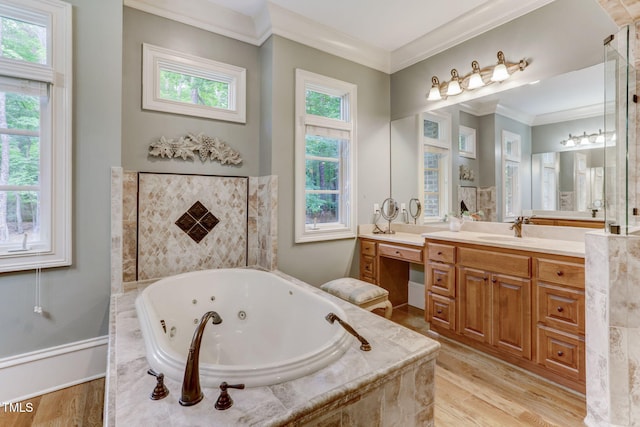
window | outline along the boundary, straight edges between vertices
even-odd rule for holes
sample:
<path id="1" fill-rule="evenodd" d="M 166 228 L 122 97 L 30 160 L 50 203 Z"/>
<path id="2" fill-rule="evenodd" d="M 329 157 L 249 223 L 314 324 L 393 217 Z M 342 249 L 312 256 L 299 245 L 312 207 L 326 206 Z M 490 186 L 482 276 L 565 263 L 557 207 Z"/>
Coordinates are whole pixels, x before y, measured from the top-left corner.
<path id="1" fill-rule="evenodd" d="M 246 70 L 243 68 L 143 43 L 143 99 L 142 104 L 145 109 L 244 123 L 246 119 Z"/>
<path id="2" fill-rule="evenodd" d="M 458 147 L 459 151 L 459 155 L 463 157 L 474 159 L 476 158 L 476 130 L 465 126 L 459 126 L 459 142 Z"/>
<path id="3" fill-rule="evenodd" d="M 502 179 L 503 181 L 503 220 L 518 217 L 521 213 L 520 169 L 521 155 L 521 140 L 520 135 L 508 131 L 502 130 L 502 147 L 503 169 Z"/>
<path id="4" fill-rule="evenodd" d="M 557 181 L 556 174 L 557 153 L 553 152 L 542 153 L 542 210 L 556 210 L 557 202 Z"/>
<path id="5" fill-rule="evenodd" d="M 422 120 L 422 127 L 423 139 L 420 168 L 422 179 L 421 185 L 423 196 L 424 216 L 423 220 L 426 222 L 439 220 L 450 212 L 450 197 L 451 167 L 450 149 L 451 143 L 450 121 L 448 117 L 431 114 L 424 114 Z"/>
<path id="6" fill-rule="evenodd" d="M 585 153 L 577 153 L 576 151 L 574 161 L 574 182 L 576 205 L 573 210 L 582 211 L 586 211 L 588 207 L 588 187 L 587 176 L 588 172 L 587 163 L 587 157 Z"/>
<path id="7" fill-rule="evenodd" d="M 5 0 L 0 6 L 0 164 L 0 271 L 16 271 L 39 267 L 71 265 L 71 70 L 71 5 L 62 1 L 48 0 Z"/>
<path id="8" fill-rule="evenodd" d="M 296 154 L 296 212 L 295 216 L 296 242 L 304 242 L 356 237 L 355 187 L 356 129 L 356 85 L 297 69 L 296 74 L 296 135 L 295 140 Z"/>

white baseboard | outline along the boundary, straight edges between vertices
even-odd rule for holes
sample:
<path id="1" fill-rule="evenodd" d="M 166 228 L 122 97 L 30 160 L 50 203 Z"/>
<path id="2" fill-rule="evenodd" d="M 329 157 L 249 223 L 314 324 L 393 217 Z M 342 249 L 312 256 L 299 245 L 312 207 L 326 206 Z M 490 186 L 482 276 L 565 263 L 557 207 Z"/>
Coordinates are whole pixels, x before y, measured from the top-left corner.
<path id="1" fill-rule="evenodd" d="M 0 359 L 0 402 L 5 403 L 22 401 L 43 394 L 105 376 L 107 361 L 108 336 L 104 336 L 76 342 Z"/>
<path id="2" fill-rule="evenodd" d="M 408 283 L 408 304 L 415 307 L 425 310 L 425 288 L 424 284 L 410 281 Z"/>

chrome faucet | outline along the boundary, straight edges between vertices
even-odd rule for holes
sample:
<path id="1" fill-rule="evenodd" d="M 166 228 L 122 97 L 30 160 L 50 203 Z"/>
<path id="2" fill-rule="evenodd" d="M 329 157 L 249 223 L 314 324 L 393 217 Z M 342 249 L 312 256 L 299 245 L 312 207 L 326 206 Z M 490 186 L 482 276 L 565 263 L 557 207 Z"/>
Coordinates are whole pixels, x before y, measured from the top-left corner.
<path id="1" fill-rule="evenodd" d="M 178 403 L 183 406 L 191 406 L 200 402 L 204 396 L 201 390 L 199 375 L 199 354 L 203 333 L 207 322 L 211 319 L 213 324 L 219 324 L 223 321 L 216 311 L 209 311 L 203 315 L 198 326 L 194 332 L 187 359 L 182 387 L 182 393 Z"/>
<path id="2" fill-rule="evenodd" d="M 522 225 L 525 224 L 529 224 L 530 219 L 529 217 L 519 216 L 514 220 L 513 224 L 510 228 L 510 230 L 514 230 L 514 233 L 515 237 L 520 238 L 522 237 Z"/>

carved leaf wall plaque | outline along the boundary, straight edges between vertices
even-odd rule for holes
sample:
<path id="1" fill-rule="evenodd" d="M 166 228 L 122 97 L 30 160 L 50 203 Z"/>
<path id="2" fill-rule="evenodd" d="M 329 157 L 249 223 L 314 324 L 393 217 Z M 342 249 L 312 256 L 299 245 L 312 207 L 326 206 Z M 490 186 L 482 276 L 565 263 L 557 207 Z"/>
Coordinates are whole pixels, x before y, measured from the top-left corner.
<path id="1" fill-rule="evenodd" d="M 195 159 L 197 151 L 199 157 L 203 162 L 208 159 L 212 161 L 218 161 L 224 165 L 229 164 L 238 165 L 242 163 L 242 159 L 240 153 L 234 150 L 218 137 L 211 137 L 201 133 L 197 135 L 189 134 L 183 137 L 176 139 L 168 139 L 162 136 L 159 141 L 150 144 L 149 155 L 154 156 L 172 158 Z"/>

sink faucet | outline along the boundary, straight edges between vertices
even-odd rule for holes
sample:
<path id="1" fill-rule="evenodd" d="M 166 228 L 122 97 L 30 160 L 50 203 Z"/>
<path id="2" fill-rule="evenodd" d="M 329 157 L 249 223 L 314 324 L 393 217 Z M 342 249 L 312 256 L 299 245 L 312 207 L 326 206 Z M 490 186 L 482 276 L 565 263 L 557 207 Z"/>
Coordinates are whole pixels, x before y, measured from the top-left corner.
<path id="1" fill-rule="evenodd" d="M 222 320 L 216 311 L 209 311 L 203 315 L 198 326 L 194 332 L 187 359 L 182 387 L 182 394 L 179 400 L 180 405 L 185 406 L 191 406 L 200 402 L 204 397 L 201 389 L 199 375 L 199 355 L 202 337 L 207 322 L 211 319 L 213 324 L 220 324 Z"/>
<path id="2" fill-rule="evenodd" d="M 514 220 L 513 224 L 510 228 L 510 230 L 514 230 L 514 233 L 515 237 L 521 238 L 522 236 L 522 225 L 524 224 L 528 224 L 530 219 L 529 217 L 519 216 Z"/>

